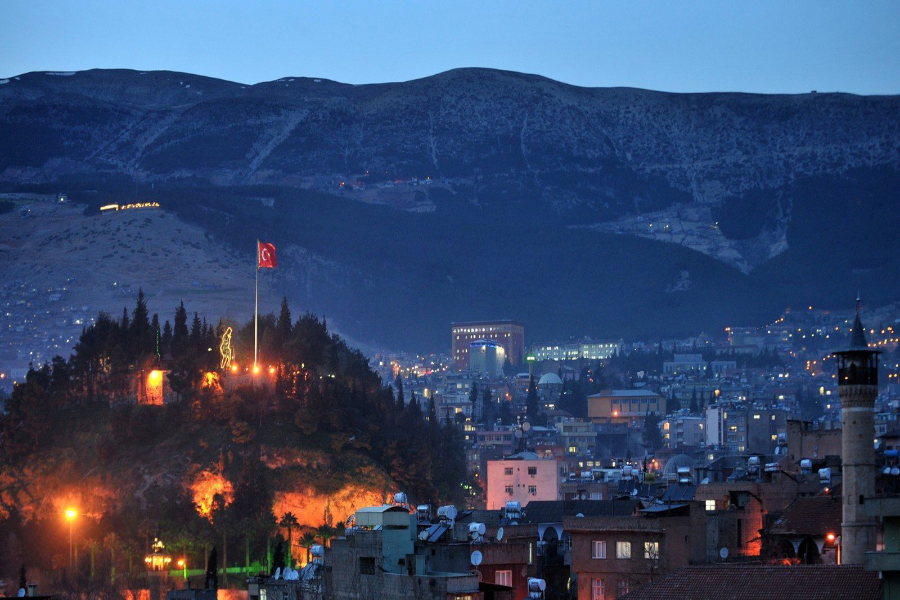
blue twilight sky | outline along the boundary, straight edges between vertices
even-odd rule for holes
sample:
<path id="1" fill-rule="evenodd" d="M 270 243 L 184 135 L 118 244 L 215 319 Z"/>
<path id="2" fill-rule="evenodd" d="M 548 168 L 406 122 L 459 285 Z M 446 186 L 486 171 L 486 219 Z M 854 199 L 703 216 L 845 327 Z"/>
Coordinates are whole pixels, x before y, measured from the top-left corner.
<path id="1" fill-rule="evenodd" d="M 37 70 L 78 70 L 98 67 L 178 70 L 251 84 L 286 76 L 315 76 L 353 83 L 410 80 L 457 67 L 481 66 L 535 73 L 573 84 L 588 86 L 629 86 L 670 91 L 806 92 L 810 90 L 881 94 L 900 94 L 900 0 L 799 0 L 545 1 L 382 0 L 373 2 L 282 0 L 137 1 L 127 0 L 0 0 L 0 78 Z"/>

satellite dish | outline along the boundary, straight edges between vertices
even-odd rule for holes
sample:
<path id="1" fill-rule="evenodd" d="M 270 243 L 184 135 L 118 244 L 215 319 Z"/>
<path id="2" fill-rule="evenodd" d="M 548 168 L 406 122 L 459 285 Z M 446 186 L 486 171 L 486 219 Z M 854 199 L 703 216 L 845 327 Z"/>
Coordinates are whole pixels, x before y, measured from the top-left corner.
<path id="1" fill-rule="evenodd" d="M 477 531 L 479 535 L 484 535 L 486 531 L 486 527 L 484 523 L 478 523 L 478 526 Z"/>
<path id="2" fill-rule="evenodd" d="M 701 485 L 706 485 L 710 483 L 710 481 L 708 477 L 706 478 L 705 478 L 701 481 Z"/>
<path id="3" fill-rule="evenodd" d="M 582 518 L 584 517 L 583 513 L 578 513 L 577 515 L 576 513 L 576 518 Z"/>
<path id="4" fill-rule="evenodd" d="M 729 551 L 727 547 L 722 547 L 719 552 L 719 555 L 722 560 L 728 559 Z"/>
<path id="5" fill-rule="evenodd" d="M 21 588 L 18 590 L 17 597 L 21 598 L 26 596 L 26 592 L 24 588 Z"/>
<path id="6" fill-rule="evenodd" d="M 636 488 L 632 490 L 631 495 L 633 496 L 637 496 L 639 492 L 638 493 L 638 488 L 637 490 Z"/>
<path id="7" fill-rule="evenodd" d="M 502 540 L 504 532 L 503 526 L 498 529 L 496 540 L 498 541 Z"/>
<path id="8" fill-rule="evenodd" d="M 280 578 L 281 576 L 281 567 L 278 567 L 275 572 L 274 577 L 276 580 Z"/>
<path id="9" fill-rule="evenodd" d="M 522 430 L 526 432 L 528 432 L 531 428 L 531 424 L 527 421 L 522 424 Z"/>
<path id="10" fill-rule="evenodd" d="M 523 434 L 521 430 L 516 430 L 514 434 L 514 436 L 518 439 L 522 438 Z"/>
<path id="11" fill-rule="evenodd" d="M 418 539 L 422 541 L 426 540 L 428 536 L 428 534 L 427 530 L 422 530 L 418 535 Z"/>
<path id="12" fill-rule="evenodd" d="M 482 553 L 477 550 L 472 552 L 470 559 L 472 565 L 476 567 L 480 565 L 483 559 Z"/>

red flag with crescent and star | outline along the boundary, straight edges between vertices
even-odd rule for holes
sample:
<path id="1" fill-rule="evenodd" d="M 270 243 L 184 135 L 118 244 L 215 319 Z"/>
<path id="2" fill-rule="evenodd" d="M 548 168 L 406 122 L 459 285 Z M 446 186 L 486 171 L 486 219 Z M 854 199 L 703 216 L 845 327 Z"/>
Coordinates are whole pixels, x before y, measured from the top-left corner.
<path id="1" fill-rule="evenodd" d="M 274 244 L 263 242 L 258 242 L 258 268 L 273 268 L 277 267 L 276 253 Z"/>

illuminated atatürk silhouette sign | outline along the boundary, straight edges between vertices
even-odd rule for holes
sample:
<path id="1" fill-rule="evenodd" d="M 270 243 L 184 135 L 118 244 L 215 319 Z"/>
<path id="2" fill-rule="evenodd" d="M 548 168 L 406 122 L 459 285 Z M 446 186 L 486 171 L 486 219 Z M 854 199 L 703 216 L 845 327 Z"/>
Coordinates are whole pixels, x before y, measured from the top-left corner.
<path id="1" fill-rule="evenodd" d="M 234 357 L 234 353 L 231 341 L 232 339 L 232 327 L 228 327 L 223 334 L 221 339 L 220 348 L 219 348 L 221 357 L 220 368 L 224 370 L 229 368 Z"/>

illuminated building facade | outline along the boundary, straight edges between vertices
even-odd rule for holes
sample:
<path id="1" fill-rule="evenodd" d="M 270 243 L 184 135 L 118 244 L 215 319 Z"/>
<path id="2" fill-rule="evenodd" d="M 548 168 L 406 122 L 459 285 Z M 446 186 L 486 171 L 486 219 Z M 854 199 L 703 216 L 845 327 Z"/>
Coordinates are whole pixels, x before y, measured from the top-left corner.
<path id="1" fill-rule="evenodd" d="M 594 422 L 632 422 L 643 421 L 647 414 L 652 413 L 663 415 L 666 411 L 666 402 L 664 398 L 649 390 L 638 389 L 634 390 L 606 390 L 588 397 L 588 416 Z"/>
<path id="2" fill-rule="evenodd" d="M 507 501 L 518 501 L 523 507 L 533 500 L 558 500 L 560 476 L 560 462 L 556 460 L 541 459 L 534 452 L 523 452 L 503 459 L 487 461 L 487 470 L 486 493 L 488 510 L 497 510 L 505 507 Z"/>
<path id="3" fill-rule="evenodd" d="M 504 347 L 496 342 L 481 340 L 470 343 L 469 359 L 470 361 L 470 370 L 476 373 L 492 378 L 501 378 L 503 374 L 503 366 L 505 361 L 506 355 Z"/>
<path id="4" fill-rule="evenodd" d="M 605 360 L 622 351 L 622 340 L 604 340 L 596 341 L 586 340 L 579 342 L 540 344 L 533 344 L 528 358 L 537 362 L 546 361 Z"/>
<path id="5" fill-rule="evenodd" d="M 461 369 L 470 369 L 470 347 L 473 342 L 483 341 L 494 342 L 503 348 L 506 357 L 512 365 L 519 365 L 524 359 L 524 324 L 510 320 L 501 320 L 497 321 L 488 321 L 457 323 L 452 323 L 452 340 L 451 347 L 454 364 Z"/>

